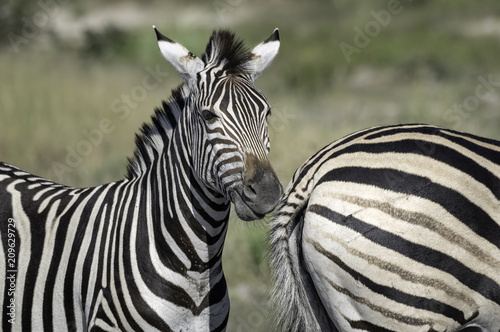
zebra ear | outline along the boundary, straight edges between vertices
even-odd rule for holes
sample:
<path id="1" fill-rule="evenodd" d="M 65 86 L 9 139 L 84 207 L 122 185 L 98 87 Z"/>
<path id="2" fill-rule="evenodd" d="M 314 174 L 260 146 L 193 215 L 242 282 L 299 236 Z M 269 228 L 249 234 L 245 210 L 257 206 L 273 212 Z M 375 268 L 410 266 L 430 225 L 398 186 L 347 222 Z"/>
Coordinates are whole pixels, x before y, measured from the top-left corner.
<path id="1" fill-rule="evenodd" d="M 269 64 L 270 64 L 277 54 L 279 49 L 280 43 L 279 30 L 276 28 L 270 37 L 255 47 L 252 51 L 252 59 L 248 61 L 247 65 L 249 70 L 252 74 L 252 79 L 255 80 Z"/>
<path id="2" fill-rule="evenodd" d="M 157 38 L 159 49 L 165 58 L 178 72 L 183 79 L 190 83 L 196 78 L 196 74 L 202 70 L 204 66 L 204 64 L 202 60 L 193 54 L 182 45 L 173 41 L 159 32 L 154 25 L 153 25 Z"/>

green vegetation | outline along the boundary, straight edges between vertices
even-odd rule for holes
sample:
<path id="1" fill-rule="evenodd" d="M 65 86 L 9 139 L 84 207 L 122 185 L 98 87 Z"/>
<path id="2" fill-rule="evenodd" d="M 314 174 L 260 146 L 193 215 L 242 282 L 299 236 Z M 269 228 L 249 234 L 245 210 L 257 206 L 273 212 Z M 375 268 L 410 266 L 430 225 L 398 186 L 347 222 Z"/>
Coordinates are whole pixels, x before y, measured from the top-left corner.
<path id="1" fill-rule="evenodd" d="M 104 8 L 118 21 L 101 15 L 102 2 L 68 1 L 49 17 L 50 22 L 15 52 L 5 33 L 13 32 L 22 37 L 23 26 L 12 24 L 41 10 L 32 0 L 29 12 L 10 12 L 9 26 L 2 25 L 6 7 L 0 4 L 0 29 L 3 46 L 0 56 L 0 159 L 39 175 L 74 186 L 90 186 L 123 178 L 127 158 L 134 151 L 134 134 L 181 80 L 159 54 L 151 25 L 155 23 L 163 33 L 201 55 L 213 28 L 230 27 L 251 46 L 268 37 L 275 27 L 280 27 L 282 46 L 277 59 L 256 83 L 273 105 L 273 114 L 270 119 L 271 161 L 285 186 L 295 169 L 322 146 L 351 132 L 371 126 L 404 122 L 425 122 L 500 139 L 500 59 L 500 19 L 500 1 L 486 0 L 478 4 L 463 0 L 400 2 L 397 14 L 383 15 L 395 1 L 354 2 L 345 0 L 333 1 L 241 1 L 227 0 L 165 3 L 152 1 L 127 7 L 116 0 Z M 266 260 L 267 219 L 256 224 L 246 224 L 232 217 L 224 255 L 224 266 L 229 284 L 232 308 L 228 331 L 272 331 L 265 309 L 269 273 Z M 85 17 L 101 17 L 101 24 L 81 25 L 79 35 L 69 34 L 69 23 L 61 28 L 56 22 L 85 22 Z M 136 96 L 125 112 L 116 112 L 116 105 L 124 106 L 123 95 Z M 158 83 L 153 89 L 144 89 L 143 80 L 148 75 Z M 341 47 L 342 42 L 358 50 L 347 57 Z"/>

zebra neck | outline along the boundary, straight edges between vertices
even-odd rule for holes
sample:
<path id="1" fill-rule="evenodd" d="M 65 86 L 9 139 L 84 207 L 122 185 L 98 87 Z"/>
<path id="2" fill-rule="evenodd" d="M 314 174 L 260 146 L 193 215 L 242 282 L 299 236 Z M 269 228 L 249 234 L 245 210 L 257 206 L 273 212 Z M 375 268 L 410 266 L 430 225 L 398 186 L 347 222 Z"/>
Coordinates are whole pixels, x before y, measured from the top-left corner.
<path id="1" fill-rule="evenodd" d="M 145 182 L 150 184 L 148 189 L 151 200 L 151 209 L 155 227 L 154 231 L 157 238 L 162 233 L 164 241 L 163 245 L 157 245 L 159 255 L 164 256 L 164 261 L 170 261 L 176 270 L 183 271 L 208 272 L 213 269 L 221 269 L 222 250 L 227 230 L 227 222 L 230 210 L 230 203 L 222 196 L 205 187 L 192 168 L 189 147 L 180 131 L 175 130 L 172 139 L 167 149 L 146 175 L 150 178 Z"/>

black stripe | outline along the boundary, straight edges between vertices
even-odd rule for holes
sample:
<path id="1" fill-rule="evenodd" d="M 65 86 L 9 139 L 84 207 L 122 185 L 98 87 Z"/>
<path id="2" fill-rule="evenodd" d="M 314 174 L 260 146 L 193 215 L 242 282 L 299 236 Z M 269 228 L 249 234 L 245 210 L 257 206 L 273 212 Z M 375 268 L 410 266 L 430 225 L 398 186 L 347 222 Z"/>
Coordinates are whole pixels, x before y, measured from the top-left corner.
<path id="1" fill-rule="evenodd" d="M 467 138 L 495 146 L 500 147 L 500 141 L 482 137 L 471 134 L 448 129 L 425 125 L 417 125 L 411 124 L 409 125 L 401 125 L 393 126 L 393 128 L 387 127 L 389 130 L 382 131 L 366 137 L 366 139 L 374 139 L 386 136 L 402 134 L 422 134 L 436 136 L 440 136 L 455 142 L 458 144 L 466 147 L 473 151 L 477 152 L 477 149 L 492 152 L 493 160 L 499 160 L 500 156 L 500 152 L 485 148 L 470 141 Z"/>
<path id="2" fill-rule="evenodd" d="M 500 152 L 485 148 L 478 145 L 465 139 L 458 138 L 447 133 L 451 133 L 474 139 L 481 142 L 494 145 L 500 147 L 500 142 L 495 140 L 488 139 L 472 135 L 425 125 L 410 124 L 408 125 L 396 125 L 371 128 L 358 132 L 328 145 L 312 156 L 304 166 L 294 182 L 294 184 L 300 183 L 300 181 L 308 172 L 313 167 L 320 168 L 322 164 L 317 164 L 317 162 L 334 149 L 347 144 L 365 135 L 365 140 L 372 140 L 386 136 L 401 134 L 409 134 L 413 133 L 440 136 L 450 140 L 468 149 L 497 164 L 500 163 Z M 500 197 L 499 179 L 493 176 L 487 169 L 486 174 L 482 175 L 476 172 L 471 174 L 484 178 L 480 181 L 490 187 L 497 197 Z M 415 142 L 409 151 L 414 152 L 420 151 L 421 154 L 429 155 L 434 145 L 428 142 Z M 383 143 L 366 144 L 366 151 L 371 152 L 370 148 Z M 341 154 L 345 150 L 341 150 L 334 155 L 330 156 L 329 159 Z M 432 153 L 433 158 L 439 158 L 439 154 Z M 487 178 L 494 179 L 492 185 Z M 296 190 L 294 185 L 291 191 Z M 309 182 L 313 177 L 311 175 Z M 346 147 L 345 151 L 350 148 Z"/>
<path id="3" fill-rule="evenodd" d="M 43 318 L 44 330 L 49 331 L 53 331 L 53 317 L 54 313 L 53 304 L 55 287 L 57 274 L 61 268 L 66 268 L 66 262 L 62 260 L 62 255 L 67 237 L 69 221 L 81 202 L 77 201 L 72 203 L 68 210 L 62 215 L 63 210 L 67 208 L 74 196 L 67 195 L 67 192 L 63 192 L 57 197 L 53 198 L 53 202 L 60 199 L 58 208 L 56 213 L 60 218 L 58 227 L 55 233 L 55 237 L 53 247 L 53 251 L 49 262 L 41 261 L 40 263 L 44 265 L 48 264 L 50 265 L 45 282 L 44 288 L 43 307 Z M 64 298 L 70 302 L 71 310 L 70 314 L 72 314 L 73 305 L 71 302 L 73 289 L 69 289 L 69 293 L 64 293 Z M 91 191 L 84 192 L 86 193 L 81 193 L 79 198 L 83 200 Z M 72 276 L 72 271 L 64 275 L 65 279 Z M 49 224 L 53 224 L 55 220 L 49 220 L 45 219 Z M 46 210 L 51 210 L 49 205 Z M 40 241 L 37 237 L 34 241 Z M 64 311 L 68 310 L 67 306 Z M 63 288 L 63 292 L 67 290 Z M 66 314 L 66 317 L 71 317 Z M 34 233 L 32 236 L 36 236 Z"/>
<path id="4" fill-rule="evenodd" d="M 485 158 L 496 164 L 500 164 L 500 151 L 493 150 L 475 143 L 468 139 L 473 139 L 478 141 L 496 146 L 500 148 L 500 142 L 495 140 L 480 137 L 468 134 L 460 134 L 464 137 L 458 137 L 451 135 L 447 134 L 447 130 L 442 130 L 441 136 L 445 137 L 448 139 Z M 459 134 L 457 132 L 449 131 L 455 134 Z"/>
<path id="5" fill-rule="evenodd" d="M 439 135 L 441 128 L 433 126 L 416 124 L 409 124 L 407 125 L 399 125 L 383 127 L 384 130 L 368 135 L 364 138 L 367 140 L 374 140 L 382 137 L 395 135 L 402 134 L 420 134 L 435 135 Z"/>
<path id="6" fill-rule="evenodd" d="M 396 331 L 387 329 L 371 323 L 366 321 L 360 320 L 354 321 L 344 317 L 347 321 L 350 324 L 351 328 L 370 332 L 398 332 Z"/>
<path id="7" fill-rule="evenodd" d="M 112 263 L 114 258 L 113 255 L 113 249 L 116 249 L 115 256 L 118 255 L 118 247 L 119 241 L 118 241 L 120 225 L 119 221 L 123 218 L 126 206 L 125 202 L 127 197 L 137 190 L 134 182 L 133 184 L 119 188 L 119 192 L 114 197 L 113 202 L 119 201 L 120 203 L 115 209 L 114 214 L 110 216 L 109 220 L 113 220 L 107 231 L 110 232 L 109 241 L 108 256 L 104 257 L 103 264 L 106 264 L 107 268 L 107 273 L 104 277 L 107 281 L 107 287 L 103 289 L 103 295 L 110 305 L 109 306 L 111 313 L 114 317 L 119 318 L 119 314 L 115 305 L 113 302 L 113 298 L 111 292 L 111 287 L 115 280 L 112 279 L 112 273 L 116 274 L 118 270 L 117 266 L 115 265 L 115 271 L 111 271 Z M 98 290 L 96 290 L 92 296 L 91 307 L 89 312 L 93 314 L 95 306 L 100 303 L 96 303 Z M 83 283 L 82 284 L 82 290 L 88 286 Z M 106 238 L 102 237 L 104 243 L 101 245 L 104 245 Z M 82 299 L 86 299 L 86 297 L 82 295 Z M 109 209 L 111 214 L 112 210 L 113 209 Z M 88 274 L 89 270 L 85 269 Z M 89 316 L 89 320 L 93 317 Z M 90 320 L 86 323 L 89 324 Z M 123 326 L 119 325 L 122 328 L 123 330 Z"/>
<path id="8" fill-rule="evenodd" d="M 425 155 L 433 159 L 444 163 L 459 170 L 464 173 L 469 175 L 492 191 L 496 198 L 500 200 L 500 179 L 488 169 L 481 165 L 476 161 L 447 146 L 426 141 L 411 139 L 404 139 L 391 142 L 378 143 L 374 144 L 355 144 L 347 147 L 338 153 L 332 154 L 331 159 L 339 155 L 347 153 L 364 152 L 376 154 L 379 153 L 409 153 L 421 155 Z"/>
<path id="9" fill-rule="evenodd" d="M 86 272 L 91 272 L 85 268 L 85 263 L 82 275 L 82 288 L 85 288 L 85 293 L 81 294 L 74 294 L 74 278 L 71 276 L 75 275 L 78 256 L 80 252 L 84 236 L 88 229 L 92 224 L 88 222 L 80 222 L 77 227 L 66 270 L 64 282 L 64 294 L 65 292 L 64 303 L 65 311 L 69 330 L 76 330 L 75 320 L 76 315 L 83 316 L 81 312 L 74 312 L 73 302 L 74 298 L 84 301 L 86 292 L 86 288 L 88 285 L 88 276 Z M 103 211 L 105 204 L 102 204 L 99 208 L 95 219 L 92 240 L 87 257 L 92 256 L 94 251 L 93 243 L 98 247 L 102 243 L 102 239 L 97 239 L 98 227 L 99 223 L 96 221 L 101 221 Z M 93 198 L 88 201 L 88 208 L 82 212 L 81 219 L 87 221 L 90 219 L 90 214 L 98 198 L 102 192 L 102 189 L 93 193 Z M 98 270 L 97 275 L 100 276 L 102 271 L 102 260 L 99 258 Z M 101 280 L 97 277 L 96 284 L 96 288 L 101 289 Z M 65 223 L 69 224 L 72 215 L 71 214 L 66 217 Z M 84 307 L 82 302 L 82 308 Z"/>
<path id="10" fill-rule="evenodd" d="M 119 217 L 120 222 L 118 224 L 115 237 L 115 249 L 116 251 L 114 257 L 114 279 L 108 281 L 113 284 L 109 287 L 114 287 L 119 295 L 125 294 L 122 296 L 118 296 L 118 301 L 127 322 L 135 332 L 141 330 L 141 329 L 132 316 L 125 301 L 125 297 L 128 296 L 136 301 L 144 305 L 142 299 L 141 295 L 137 288 L 131 288 L 126 279 L 125 281 L 126 285 L 122 285 L 122 282 L 120 278 L 120 272 L 124 272 L 125 278 L 132 278 L 130 251 L 127 249 L 130 248 L 130 240 L 132 217 L 134 214 L 135 205 L 134 201 L 139 203 L 138 195 L 140 191 L 139 185 L 141 184 L 141 180 L 134 183 L 134 188 L 131 187 L 129 193 L 130 199 L 130 203 L 127 210 L 126 202 L 125 198 L 122 202 Z M 118 320 L 120 330 L 125 330 L 124 321 Z M 124 248 L 122 258 L 119 254 L 119 249 L 120 245 Z M 124 271 L 120 271 L 120 261 L 123 261 Z M 123 223 L 125 226 L 123 232 L 125 236 L 121 237 L 122 232 L 121 229 Z M 125 287 L 128 286 L 127 292 L 125 292 Z"/>
<path id="11" fill-rule="evenodd" d="M 466 322 L 464 315 L 461 311 L 440 301 L 419 296 L 409 294 L 395 288 L 382 285 L 375 282 L 361 273 L 352 268 L 337 256 L 327 251 L 318 243 L 314 241 L 313 245 L 316 250 L 334 263 L 351 276 L 353 280 L 361 283 L 375 293 L 381 294 L 387 298 L 405 305 L 419 309 L 430 311 L 438 314 L 442 314 L 453 319 L 462 325 Z M 309 207 L 309 211 L 320 215 L 325 216 L 325 212 L 331 218 L 334 214 L 336 219 L 346 218 L 333 211 L 323 211 L 323 207 L 318 205 L 313 205 Z"/>
<path id="12" fill-rule="evenodd" d="M 100 291 L 107 292 L 108 288 L 103 290 L 102 279 L 102 275 L 105 265 L 108 266 L 108 273 L 105 277 L 109 280 L 109 261 L 108 257 L 104 257 L 107 234 L 115 229 L 117 217 L 111 214 L 117 188 L 109 188 L 103 199 L 93 223 L 93 232 L 90 244 L 83 263 L 82 282 L 80 292 L 72 295 L 80 300 L 83 308 L 84 308 L 89 297 L 92 299 L 90 303 L 89 313 L 93 313 L 96 305 L 101 305 L 101 303 L 96 303 Z M 84 222 L 79 223 L 72 249 L 71 256 L 67 270 L 71 276 L 74 272 L 78 256 L 81 251 L 81 245 L 86 233 L 90 230 L 90 223 Z M 88 294 L 91 267 L 97 263 L 96 277 L 93 294 Z M 74 315 L 81 315 L 81 312 L 73 312 L 72 298 L 66 297 L 67 316 L 69 322 L 69 311 Z M 74 287 L 74 278 L 65 278 L 65 289 L 69 295 Z M 82 214 L 82 220 L 88 220 L 95 204 L 88 204 L 86 212 Z M 101 221 L 103 224 L 101 238 L 97 238 Z M 96 263 L 93 259 L 95 249 L 99 252 L 98 259 Z M 101 192 L 96 192 L 96 200 L 101 194 Z M 106 216 L 103 216 L 105 206 L 106 208 Z M 85 325 L 91 322 L 86 320 Z M 114 306 L 110 306 L 112 312 Z M 111 245 L 109 250 L 111 253 Z M 93 318 L 90 315 L 89 319 Z"/>
<path id="13" fill-rule="evenodd" d="M 316 169 L 320 169 L 324 163 L 331 159 L 329 158 L 320 163 L 317 162 L 322 159 L 334 149 L 341 145 L 349 143 L 359 138 L 372 132 L 377 132 L 383 129 L 388 128 L 396 127 L 398 125 L 393 125 L 395 126 L 378 127 L 366 129 L 355 133 L 331 143 L 320 150 L 313 155 L 308 160 L 303 166 L 300 172 L 294 180 L 293 186 L 290 189 L 289 193 L 296 191 L 296 186 L 301 183 L 301 181 L 311 168 L 316 167 Z M 315 176 L 311 174 L 306 184 L 301 186 L 307 188 L 314 177 Z"/>
<path id="14" fill-rule="evenodd" d="M 341 181 L 357 183 L 369 185 L 407 195 L 412 195 L 424 198 L 437 203 L 479 235 L 500 249 L 500 226 L 484 211 L 479 207 L 470 201 L 460 193 L 431 181 L 427 178 L 399 171 L 394 169 L 384 168 L 379 169 L 358 167 L 346 167 L 332 170 L 328 172 L 319 180 L 318 185 L 326 181 Z"/>
<path id="15" fill-rule="evenodd" d="M 414 139 L 405 139 L 399 140 L 396 135 L 393 142 L 369 144 L 357 151 L 362 151 L 377 153 L 388 152 L 409 152 L 426 155 L 452 166 L 473 177 L 479 182 L 483 184 L 491 190 L 498 200 L 500 197 L 500 179 L 488 169 L 481 165 L 476 161 L 469 158 L 452 148 L 447 146 L 432 142 L 433 136 L 438 136 L 446 139 L 492 162 L 496 164 L 500 164 L 500 151 L 492 150 L 477 144 L 465 138 L 466 137 L 470 138 L 500 147 L 500 142 L 454 131 L 449 131 L 434 127 L 424 127 L 410 128 L 402 127 L 373 134 L 366 137 L 367 140 L 375 139 L 380 137 L 401 134 L 421 134 L 430 135 L 429 141 L 425 141 Z M 356 147 L 348 147 L 342 151 L 349 152 L 356 151 Z M 451 136 L 448 132 L 455 134 Z M 464 137 L 458 137 L 455 135 L 460 135 Z"/>
<path id="16" fill-rule="evenodd" d="M 488 277 L 484 275 L 472 270 L 456 259 L 436 250 L 412 242 L 394 234 L 376 227 L 350 215 L 346 216 L 340 214 L 326 207 L 318 205 L 313 205 L 308 208 L 310 212 L 312 212 L 330 220 L 330 221 L 351 229 L 357 232 L 362 236 L 375 243 L 397 252 L 425 265 L 433 267 L 443 271 L 453 276 L 463 284 L 471 289 L 475 290 L 486 298 L 492 300 L 493 302 L 500 303 L 500 289 L 499 285 Z"/>

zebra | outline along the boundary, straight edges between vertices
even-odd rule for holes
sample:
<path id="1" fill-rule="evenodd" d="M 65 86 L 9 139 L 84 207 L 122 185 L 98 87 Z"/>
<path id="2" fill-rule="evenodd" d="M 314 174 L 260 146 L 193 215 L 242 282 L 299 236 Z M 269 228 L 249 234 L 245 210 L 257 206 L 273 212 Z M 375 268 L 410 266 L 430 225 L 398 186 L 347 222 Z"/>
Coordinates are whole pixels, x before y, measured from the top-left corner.
<path id="1" fill-rule="evenodd" d="M 229 30 L 214 31 L 201 58 L 194 55 L 183 46 L 164 36 L 154 26 L 160 51 L 168 62 L 174 66 L 184 80 L 180 86 L 172 91 L 170 99 L 155 110 L 151 123 L 143 125 L 140 133 L 136 135 L 136 151 L 128 162 L 127 174 L 123 180 L 90 188 L 73 188 L 38 177 L 5 163 L 0 163 L 0 276 L 1 327 L 5 331 L 211 331 L 224 331 L 228 320 L 229 308 L 228 291 L 222 267 L 222 252 L 228 225 L 231 201 L 239 218 L 248 221 L 261 218 L 275 208 L 284 191 L 267 157 L 270 149 L 267 124 L 270 107 L 265 96 L 254 85 L 254 81 L 276 56 L 280 44 L 278 30 L 251 51 Z"/>
<path id="2" fill-rule="evenodd" d="M 500 332 L 500 142 L 490 139 L 429 125 L 409 124 L 370 128 L 351 134 L 328 145 L 309 158 L 294 174 L 271 222 L 270 241 L 270 261 L 272 272 L 271 302 L 276 312 L 276 325 L 283 331 L 483 331 Z"/>

